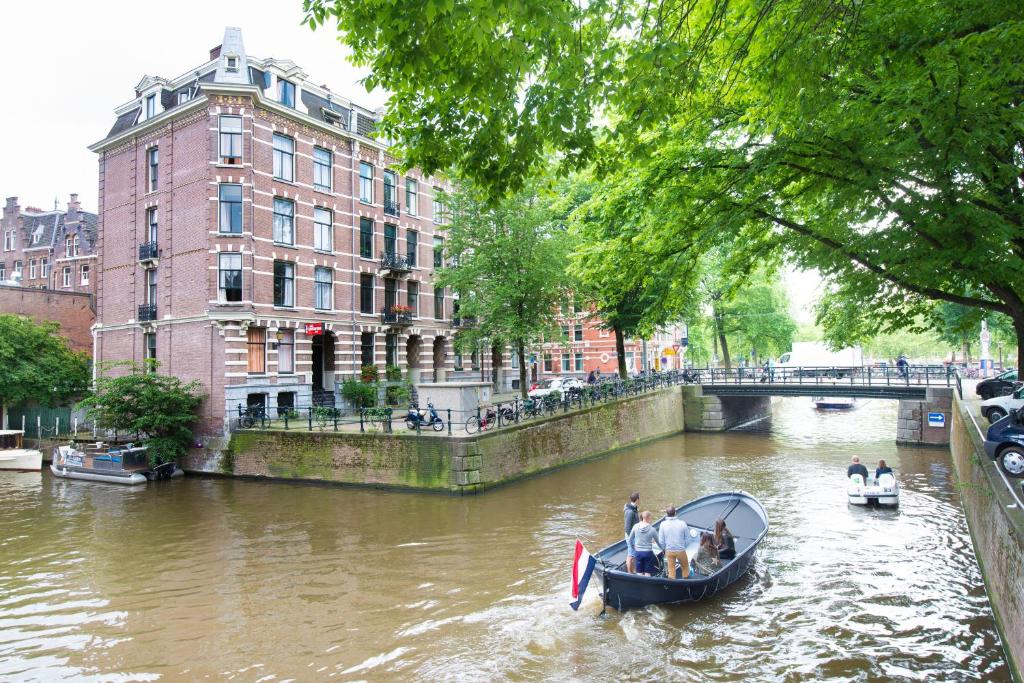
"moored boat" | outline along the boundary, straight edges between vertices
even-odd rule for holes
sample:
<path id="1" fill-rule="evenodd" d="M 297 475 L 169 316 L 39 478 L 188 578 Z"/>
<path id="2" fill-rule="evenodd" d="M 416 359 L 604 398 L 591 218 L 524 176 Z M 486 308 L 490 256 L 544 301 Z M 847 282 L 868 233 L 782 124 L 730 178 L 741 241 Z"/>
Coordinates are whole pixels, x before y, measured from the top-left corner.
<path id="1" fill-rule="evenodd" d="M 130 485 L 143 484 L 150 480 L 169 478 L 183 475 L 183 471 L 174 463 L 167 463 L 154 467 L 150 465 L 146 447 L 129 444 L 125 446 L 106 446 L 101 441 L 80 451 L 71 445 L 54 447 L 51 471 L 56 477 Z"/>
<path id="2" fill-rule="evenodd" d="M 24 432 L 20 430 L 0 430 L 0 470 L 27 471 L 40 471 L 42 464 L 42 455 L 40 450 L 22 448 Z"/>
<path id="3" fill-rule="evenodd" d="M 848 502 L 854 505 L 874 505 L 894 507 L 899 505 L 899 489 L 898 484 L 893 474 L 888 472 L 882 474 L 876 482 L 875 477 L 869 475 L 866 481 L 860 474 L 854 474 L 849 477 L 847 486 Z"/>
<path id="4" fill-rule="evenodd" d="M 594 572 L 602 585 L 602 598 L 605 604 L 620 610 L 653 604 L 697 601 L 711 597 L 737 580 L 749 570 L 758 545 L 766 535 L 769 525 L 767 514 L 762 505 L 752 496 L 743 491 L 711 494 L 680 506 L 675 516 L 684 520 L 690 528 L 692 542 L 687 548 L 687 556 L 691 559 L 695 558 L 701 532 L 713 532 L 716 519 L 724 518 L 735 539 L 736 557 L 730 560 L 723 560 L 720 568 L 710 575 L 692 575 L 685 579 L 668 579 L 661 568 L 661 576 L 647 576 L 628 573 L 625 568 L 627 550 L 625 539 L 600 550 L 594 557 L 597 564 Z M 664 517 L 653 524 L 657 528 L 664 521 Z M 659 567 L 663 564 L 659 554 Z"/>
<path id="5" fill-rule="evenodd" d="M 851 410 L 857 406 L 857 402 L 855 398 L 849 397 L 839 397 L 817 396 L 812 399 L 815 405 L 818 410 Z"/>

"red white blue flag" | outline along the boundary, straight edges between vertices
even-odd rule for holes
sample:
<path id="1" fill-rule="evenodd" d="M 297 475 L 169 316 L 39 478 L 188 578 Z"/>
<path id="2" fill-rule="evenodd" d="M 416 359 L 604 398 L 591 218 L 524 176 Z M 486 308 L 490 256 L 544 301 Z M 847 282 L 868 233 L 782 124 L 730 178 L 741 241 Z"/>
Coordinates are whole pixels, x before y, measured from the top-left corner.
<path id="1" fill-rule="evenodd" d="M 573 610 L 577 610 L 582 602 L 583 597 L 597 561 L 586 551 L 581 541 L 577 538 L 575 549 L 572 576 L 572 596 L 574 600 L 570 605 Z"/>

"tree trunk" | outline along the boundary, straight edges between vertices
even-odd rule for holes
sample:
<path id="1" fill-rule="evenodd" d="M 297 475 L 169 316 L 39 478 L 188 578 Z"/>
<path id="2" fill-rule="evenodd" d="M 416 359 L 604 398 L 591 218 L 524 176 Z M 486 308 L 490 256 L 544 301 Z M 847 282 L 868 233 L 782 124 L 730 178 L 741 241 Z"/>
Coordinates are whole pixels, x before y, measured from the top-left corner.
<path id="1" fill-rule="evenodd" d="M 969 350 L 969 342 L 966 336 L 963 340 L 962 348 L 963 352 L 963 362 L 968 365 L 970 361 Z"/>
<path id="2" fill-rule="evenodd" d="M 723 362 L 726 369 L 731 369 L 731 361 L 729 353 L 728 345 L 723 326 L 722 317 L 716 306 L 713 310 L 713 315 L 715 323 L 716 332 L 721 346 Z"/>
<path id="3" fill-rule="evenodd" d="M 624 343 L 624 336 L 622 330 L 617 326 L 613 326 L 615 337 L 616 350 L 618 369 L 618 373 L 621 379 L 625 380 L 627 377 Z"/>
<path id="4" fill-rule="evenodd" d="M 520 392 L 521 398 L 525 401 L 528 396 L 527 371 L 525 353 L 525 345 L 523 339 L 518 339 L 516 346 L 516 351 L 519 361 L 519 374 Z"/>
<path id="5" fill-rule="evenodd" d="M 1012 316 L 1013 324 L 1017 342 L 1017 366 L 1018 371 L 1024 367 L 1024 314 Z"/>
<path id="6" fill-rule="evenodd" d="M 1 428 L 5 430 L 9 429 L 8 424 L 8 419 L 6 411 L 6 404 L 0 401 L 0 424 L 2 424 Z"/>

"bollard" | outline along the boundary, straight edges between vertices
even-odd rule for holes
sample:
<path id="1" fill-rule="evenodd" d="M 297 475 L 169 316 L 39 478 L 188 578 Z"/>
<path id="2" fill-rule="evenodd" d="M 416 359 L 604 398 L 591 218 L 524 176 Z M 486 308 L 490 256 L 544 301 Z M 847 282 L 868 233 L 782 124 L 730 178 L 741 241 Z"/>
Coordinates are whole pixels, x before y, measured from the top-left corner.
<path id="1" fill-rule="evenodd" d="M 289 420 L 290 410 L 285 410 L 284 415 L 284 426 L 285 430 L 289 430 Z"/>
<path id="2" fill-rule="evenodd" d="M 449 407 L 447 410 L 447 430 L 449 435 L 453 434 L 452 433 L 451 413 L 451 409 Z"/>
<path id="3" fill-rule="evenodd" d="M 308 430 L 312 432 L 312 421 L 313 407 L 309 407 L 307 415 L 308 415 Z"/>
<path id="4" fill-rule="evenodd" d="M 359 415 L 359 419 L 360 433 L 365 432 L 364 423 L 364 409 L 360 408 Z"/>

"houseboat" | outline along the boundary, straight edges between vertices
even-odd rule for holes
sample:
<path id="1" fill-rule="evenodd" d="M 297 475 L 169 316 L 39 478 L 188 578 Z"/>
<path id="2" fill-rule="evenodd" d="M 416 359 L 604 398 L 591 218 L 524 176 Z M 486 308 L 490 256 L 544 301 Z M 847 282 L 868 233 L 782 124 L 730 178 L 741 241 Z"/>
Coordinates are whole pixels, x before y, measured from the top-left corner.
<path id="1" fill-rule="evenodd" d="M 23 440 L 24 432 L 20 430 L 1 430 L 0 435 L 0 470 L 29 471 L 41 471 L 42 457 L 41 451 L 23 448 Z"/>
<path id="2" fill-rule="evenodd" d="M 150 480 L 170 478 L 184 475 L 183 471 L 174 463 L 165 463 L 154 467 L 150 465 L 146 447 L 130 443 L 123 445 L 107 445 L 101 441 L 86 445 L 81 451 L 73 444 L 54 448 L 51 470 L 56 477 L 130 485 L 143 484 Z"/>

